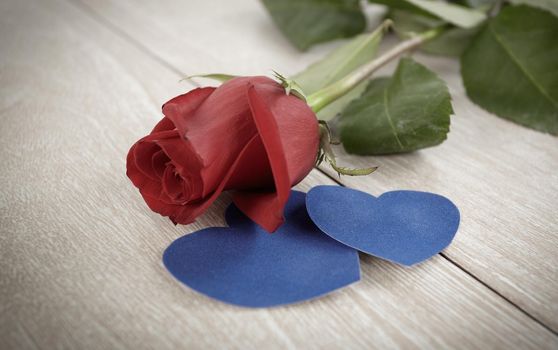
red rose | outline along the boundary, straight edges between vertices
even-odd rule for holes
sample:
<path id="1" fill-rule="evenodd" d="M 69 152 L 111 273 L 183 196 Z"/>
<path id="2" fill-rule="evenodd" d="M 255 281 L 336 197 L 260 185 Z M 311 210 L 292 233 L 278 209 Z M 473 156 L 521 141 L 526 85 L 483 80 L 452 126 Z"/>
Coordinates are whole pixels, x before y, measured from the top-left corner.
<path id="1" fill-rule="evenodd" d="M 288 198 L 291 187 L 301 181 L 313 168 L 318 150 L 319 140 L 318 124 L 315 114 L 305 102 L 292 95 L 286 95 L 283 87 L 267 77 L 242 77 L 233 79 L 216 88 L 199 88 L 174 98 L 162 106 L 164 118 L 157 124 L 151 133 L 133 145 L 127 157 L 127 174 L 152 210 L 171 219 L 174 223 L 189 224 L 205 211 L 222 191 L 234 190 L 233 201 L 246 215 L 270 232 L 274 231 L 283 223 L 283 210 Z"/>

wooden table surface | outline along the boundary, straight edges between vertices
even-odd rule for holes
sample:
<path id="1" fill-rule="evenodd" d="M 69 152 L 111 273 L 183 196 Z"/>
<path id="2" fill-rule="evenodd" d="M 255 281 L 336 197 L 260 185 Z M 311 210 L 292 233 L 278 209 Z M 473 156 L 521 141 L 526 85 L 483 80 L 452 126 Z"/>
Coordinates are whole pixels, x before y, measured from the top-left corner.
<path id="1" fill-rule="evenodd" d="M 167 100 L 194 87 L 178 80 L 186 74 L 217 72 L 257 75 L 275 70 L 292 75 L 340 43 L 324 44 L 305 53 L 297 52 L 276 29 L 258 1 L 194 0 L 137 1 L 131 0 L 1 0 L 0 5 L 0 349 L 129 349 L 224 348 L 258 349 L 293 348 L 377 348 L 558 349 L 558 139 L 497 118 L 467 101 L 461 84 L 457 60 L 417 55 L 418 59 L 448 80 L 455 108 L 449 139 L 438 147 L 404 155 L 380 157 L 341 156 L 345 165 L 380 164 L 381 170 L 369 177 L 341 177 L 341 184 L 376 194 L 395 189 L 412 189 L 436 192 L 451 198 L 461 210 L 462 222 L 454 243 L 441 254 L 416 267 L 406 268 L 362 255 L 362 281 L 319 300 L 286 307 L 250 310 L 215 302 L 177 284 L 160 263 L 162 251 L 179 236 L 212 225 L 223 225 L 222 213 L 229 200 L 226 196 L 194 225 L 178 226 L 150 211 L 125 175 L 125 156 L 131 144 L 149 131 L 161 116 L 160 105 Z M 330 169 L 315 170 L 299 187 L 304 190 L 319 184 L 333 184 Z"/>

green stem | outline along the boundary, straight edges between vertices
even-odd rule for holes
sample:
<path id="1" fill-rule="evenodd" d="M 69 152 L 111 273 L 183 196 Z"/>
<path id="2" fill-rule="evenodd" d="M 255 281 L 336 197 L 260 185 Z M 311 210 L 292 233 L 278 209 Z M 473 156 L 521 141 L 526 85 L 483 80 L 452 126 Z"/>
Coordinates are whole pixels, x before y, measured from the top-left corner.
<path id="1" fill-rule="evenodd" d="M 323 108 L 334 101 L 343 96 L 367 78 L 374 72 L 402 54 L 412 50 L 420 46 L 427 41 L 432 39 L 443 33 L 446 27 L 442 26 L 423 32 L 412 38 L 404 41 L 400 43 L 382 55 L 364 65 L 338 81 L 323 88 L 307 97 L 307 103 L 312 109 L 316 113 Z"/>

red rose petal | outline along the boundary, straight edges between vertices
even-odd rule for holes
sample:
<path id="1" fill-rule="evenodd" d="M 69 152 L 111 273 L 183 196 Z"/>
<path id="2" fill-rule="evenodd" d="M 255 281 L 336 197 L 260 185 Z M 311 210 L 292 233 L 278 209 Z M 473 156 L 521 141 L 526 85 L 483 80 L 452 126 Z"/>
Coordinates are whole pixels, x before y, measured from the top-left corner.
<path id="1" fill-rule="evenodd" d="M 246 149 L 242 157 L 241 157 L 236 171 L 229 180 L 226 186 L 226 190 L 254 190 L 268 188 L 273 188 L 274 184 L 273 174 L 268 160 L 266 150 L 260 137 L 254 142 L 252 142 L 250 147 Z"/>
<path id="2" fill-rule="evenodd" d="M 177 223 L 184 224 L 188 224 L 192 222 L 200 215 L 204 213 L 207 209 L 218 197 L 223 191 L 228 181 L 234 172 L 238 170 L 237 168 L 240 160 L 244 154 L 251 146 L 254 142 L 258 142 L 259 135 L 254 135 L 252 139 L 246 144 L 239 154 L 237 158 L 224 177 L 223 180 L 211 195 L 201 200 L 194 203 L 188 203 L 182 206 L 181 212 L 172 220 Z"/>
<path id="3" fill-rule="evenodd" d="M 163 113 L 175 123 L 181 132 L 187 139 L 194 150 L 200 155 L 203 165 L 197 175 L 203 180 L 202 198 L 208 196 L 223 182 L 223 178 L 245 146 L 257 132 L 252 117 L 246 94 L 251 81 L 265 82 L 270 79 L 263 77 L 254 78 L 235 78 L 223 84 L 215 90 L 194 110 L 179 105 L 179 103 L 190 103 L 186 100 L 172 100 L 164 105 Z M 177 160 L 175 164 L 183 164 Z"/>
<path id="4" fill-rule="evenodd" d="M 163 216 L 167 216 L 176 224 L 178 223 L 175 219 L 180 213 L 184 206 L 177 204 L 170 204 L 163 201 L 155 197 L 150 196 L 144 193 L 140 189 L 140 192 L 148 206 L 151 210 Z"/>
<path id="5" fill-rule="evenodd" d="M 266 104 L 264 100 L 252 85 L 248 90 L 248 98 L 253 117 L 261 139 L 263 141 L 272 170 L 275 186 L 274 192 L 263 193 L 249 192 L 238 192 L 233 195 L 233 200 L 236 206 L 249 217 L 269 232 L 273 232 L 284 222 L 283 211 L 290 193 L 291 183 L 284 151 L 275 118 Z"/>
<path id="6" fill-rule="evenodd" d="M 140 141 L 133 145 L 128 154 L 127 159 L 127 169 L 126 173 L 132 182 L 137 188 L 142 189 L 139 191 L 148 194 L 152 196 L 159 196 L 161 192 L 161 185 L 159 181 L 155 181 L 148 177 L 142 172 L 137 168 L 134 158 L 135 149 Z"/>
<path id="7" fill-rule="evenodd" d="M 173 130 L 176 128 L 175 126 L 169 118 L 163 117 L 158 123 L 151 132 L 151 134 L 158 132 L 164 131 Z"/>
<path id="8" fill-rule="evenodd" d="M 171 159 L 173 164 L 177 171 L 183 178 L 187 178 L 194 182 L 191 186 L 196 191 L 190 195 L 194 198 L 200 198 L 203 191 L 204 184 L 199 174 L 203 165 L 202 160 L 190 143 L 190 141 L 179 137 L 177 130 L 171 130 L 152 134 L 143 139 L 146 141 L 153 142 L 161 148 L 169 159 Z"/>
<path id="9" fill-rule="evenodd" d="M 175 172 L 174 166 L 169 166 L 165 169 L 162 181 L 162 186 L 163 190 L 168 196 L 170 198 L 175 201 L 184 201 L 185 197 L 183 191 L 183 187 L 182 182 Z M 180 204 L 179 202 L 175 204 Z"/>
<path id="10" fill-rule="evenodd" d="M 153 166 L 153 156 L 162 149 L 153 143 L 140 140 L 136 145 L 133 152 L 134 156 L 134 161 L 137 168 L 147 177 L 154 181 L 158 181 L 159 179 L 158 172 L 156 172 Z"/>
<path id="11" fill-rule="evenodd" d="M 157 151 L 159 152 L 154 153 L 151 160 L 153 171 L 155 172 L 159 179 L 163 176 L 166 166 L 167 162 L 171 161 L 170 160 L 162 150 Z"/>
<path id="12" fill-rule="evenodd" d="M 281 139 L 291 181 L 291 186 L 295 185 L 308 175 L 308 174 L 314 167 L 319 145 L 319 127 L 317 117 L 306 102 L 292 95 L 285 95 L 283 87 L 278 90 L 268 86 L 257 85 L 256 88 L 259 93 L 266 101 L 271 113 L 275 116 L 279 134 Z"/>
<path id="13" fill-rule="evenodd" d="M 181 137 L 185 136 L 187 129 L 187 116 L 191 115 L 215 90 L 213 87 L 207 87 L 203 88 L 199 88 L 192 90 L 185 94 L 176 97 L 170 100 L 162 106 L 164 115 L 170 120 L 177 129 Z M 160 126 L 164 128 L 164 125 Z"/>

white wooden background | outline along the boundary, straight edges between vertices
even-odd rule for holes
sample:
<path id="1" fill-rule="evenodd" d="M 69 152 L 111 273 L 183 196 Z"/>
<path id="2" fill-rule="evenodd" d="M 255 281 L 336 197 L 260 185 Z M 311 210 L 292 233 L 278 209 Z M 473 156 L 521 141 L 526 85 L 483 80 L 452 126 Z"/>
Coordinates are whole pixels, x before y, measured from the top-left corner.
<path id="1" fill-rule="evenodd" d="M 269 74 L 271 69 L 292 75 L 340 43 L 325 44 L 301 54 L 285 41 L 257 0 L 150 0 L 0 0 L 0 349 L 112 349 L 240 348 L 245 349 L 303 348 L 307 349 L 342 348 L 533 348 L 558 349 L 558 138 L 523 128 L 484 112 L 465 98 L 456 60 L 421 56 L 417 58 L 440 74 L 450 85 L 456 111 L 448 141 L 440 146 L 406 155 L 362 158 L 343 155 L 342 161 L 349 165 L 380 164 L 380 171 L 369 177 L 341 178 L 342 184 L 377 194 L 394 189 L 413 189 L 438 192 L 452 199 L 462 211 L 462 222 L 454 243 L 443 253 L 418 266 L 406 269 L 371 257 L 362 257 L 362 281 L 322 299 L 288 307 L 252 310 L 225 305 L 194 293 L 175 282 L 161 265 L 161 255 L 166 246 L 181 235 L 211 225 L 223 225 L 221 215 L 228 202 L 225 197 L 194 225 L 174 227 L 168 220 L 150 212 L 125 175 L 125 156 L 131 144 L 149 131 L 160 116 L 161 103 L 193 87 L 177 81 L 185 74 L 216 72 L 243 74 Z M 334 181 L 316 169 L 298 188 L 304 189 Z"/>

